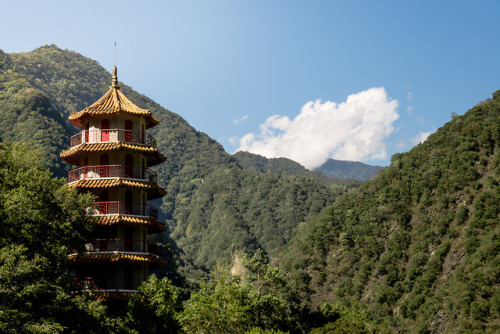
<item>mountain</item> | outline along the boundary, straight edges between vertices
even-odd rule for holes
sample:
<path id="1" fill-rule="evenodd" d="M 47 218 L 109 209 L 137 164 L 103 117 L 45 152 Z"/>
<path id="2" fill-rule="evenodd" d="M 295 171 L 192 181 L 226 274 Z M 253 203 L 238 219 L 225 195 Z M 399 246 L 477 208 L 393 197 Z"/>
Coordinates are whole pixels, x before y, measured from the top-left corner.
<path id="1" fill-rule="evenodd" d="M 0 137 L 4 141 L 31 141 L 34 148 L 38 149 L 46 167 L 50 168 L 56 176 L 65 176 L 67 168 L 59 157 L 59 153 L 64 147 L 70 132 L 49 98 L 43 91 L 34 86 L 14 69 L 14 64 L 10 58 L 0 50 Z"/>
<path id="2" fill-rule="evenodd" d="M 291 175 L 303 176 L 307 178 L 316 180 L 319 183 L 329 187 L 333 185 L 343 185 L 348 186 L 359 185 L 362 183 L 354 179 L 354 178 L 346 180 L 346 178 L 330 177 L 321 172 L 310 171 L 295 161 L 285 158 L 273 158 L 269 159 L 260 155 L 242 151 L 238 151 L 231 156 L 236 159 L 240 167 L 247 171 L 251 171 L 261 173 L 265 173 L 269 172 L 274 173 L 285 173 Z"/>
<path id="3" fill-rule="evenodd" d="M 186 255 L 198 267 L 213 268 L 220 259 L 230 259 L 239 252 L 252 253 L 260 247 L 274 259 L 282 248 L 294 235 L 299 224 L 317 214 L 327 205 L 332 203 L 334 199 L 339 193 L 334 193 L 324 186 L 318 185 L 316 181 L 301 177 L 272 173 L 261 174 L 242 171 L 236 168 L 221 168 L 202 179 L 191 181 L 192 192 L 185 192 L 176 210 L 176 221 L 171 228 L 171 236 Z"/>
<path id="4" fill-rule="evenodd" d="M 309 222 L 300 225 L 294 237 L 285 249 L 282 265 L 307 305 L 318 306 L 327 301 L 361 309 L 394 332 L 436 333 L 475 332 L 499 332 L 500 323 L 500 90 L 492 98 L 474 107 L 462 116 L 456 116 L 422 143 L 406 153 L 394 155 L 390 166 L 381 170 L 374 178 L 348 194 L 337 199 L 335 203 Z"/>
<path id="5" fill-rule="evenodd" d="M 356 185 L 349 182 L 327 187 L 309 179 L 295 175 L 275 174 L 270 175 L 244 171 L 233 157 L 226 153 L 221 145 L 205 134 L 194 129 L 180 116 L 164 108 L 147 97 L 136 92 L 126 85 L 120 82 L 122 92 L 139 107 L 151 110 L 160 123 L 149 132 L 157 139 L 158 148 L 167 158 L 166 162 L 156 167 L 159 183 L 167 189 L 167 195 L 153 203 L 161 208 L 161 215 L 169 226 L 169 234 L 159 239 L 169 240 L 180 256 L 182 269 L 196 279 L 219 261 L 230 262 L 234 252 L 251 252 L 258 248 L 263 248 L 270 254 L 277 254 L 279 249 L 292 237 L 298 224 L 307 220 L 326 205 L 332 203 L 335 197 Z M 106 92 L 110 83 L 111 74 L 96 62 L 75 52 L 61 49 L 54 45 L 46 45 L 30 52 L 8 54 L 0 51 L 0 65 L 2 70 L 0 80 L 0 139 L 14 141 L 31 140 L 34 146 L 40 148 L 47 166 L 58 176 L 66 176 L 69 168 L 57 155 L 69 145 L 69 137 L 80 130 L 67 121 L 71 111 L 78 111 L 92 104 Z M 267 189 L 262 189 L 262 184 L 266 185 Z M 240 238 L 235 237 L 238 231 Z"/>
<path id="6" fill-rule="evenodd" d="M 151 110 L 162 123 L 151 131 L 168 160 L 158 167 L 159 179 L 169 194 L 158 202 L 169 227 L 169 235 L 163 235 L 177 250 L 182 271 L 195 281 L 220 262 L 230 263 L 233 256 L 263 248 L 274 263 L 279 262 L 294 293 L 290 297 L 337 319 L 340 309 L 346 318 L 364 324 L 364 330 L 374 324 L 393 332 L 438 333 L 436 332 L 500 332 L 500 204 L 500 90 L 461 116 L 456 116 L 422 143 L 407 153 L 394 155 L 389 166 L 358 187 L 350 182 L 325 186 L 324 178 L 316 177 L 289 160 L 274 160 L 252 155 L 238 154 L 231 156 L 214 140 L 193 128 L 178 115 L 169 111 L 122 83 L 122 91 L 137 105 Z M 26 53 L 12 54 L 0 53 L 0 139 L 8 141 L 28 141 L 39 149 L 46 165 L 57 175 L 65 175 L 69 167 L 58 158 L 58 152 L 69 145 L 69 136 L 78 130 L 66 121 L 70 111 L 80 110 L 94 102 L 107 90 L 111 75 L 96 62 L 73 52 L 50 45 Z"/>
<path id="7" fill-rule="evenodd" d="M 333 178 L 354 179 L 364 181 L 368 180 L 379 171 L 383 167 L 377 166 L 373 166 L 369 165 L 359 162 L 328 159 L 324 164 L 314 170 Z"/>

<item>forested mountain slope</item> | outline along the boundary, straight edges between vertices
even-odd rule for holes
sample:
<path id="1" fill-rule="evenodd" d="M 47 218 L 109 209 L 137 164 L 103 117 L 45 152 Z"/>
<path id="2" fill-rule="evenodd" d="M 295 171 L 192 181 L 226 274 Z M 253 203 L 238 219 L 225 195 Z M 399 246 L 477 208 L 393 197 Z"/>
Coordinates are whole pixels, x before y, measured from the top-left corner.
<path id="1" fill-rule="evenodd" d="M 301 177 L 272 173 L 261 174 L 242 171 L 236 168 L 220 168 L 203 179 L 192 180 L 193 191 L 184 193 L 180 204 L 176 209 L 176 222 L 172 225 L 171 236 L 194 264 L 201 267 L 213 267 L 219 259 L 229 260 L 236 251 L 252 252 L 259 248 L 264 249 L 271 257 L 275 256 L 296 232 L 298 224 L 318 213 L 327 205 L 332 203 L 337 194 L 323 186 L 319 186 L 315 181 Z M 214 253 L 220 255 L 216 258 L 212 257 Z M 201 184 L 195 188 L 196 183 Z"/>
<path id="2" fill-rule="evenodd" d="M 366 307 L 375 319 L 386 322 L 390 329 L 414 332 L 498 332 L 500 328 L 500 290 L 500 91 L 496 91 L 491 100 L 484 101 L 470 110 L 463 116 L 456 116 L 422 143 L 406 153 L 393 156 L 391 166 L 380 171 L 374 180 L 365 182 L 359 189 L 337 199 L 335 203 L 308 224 L 302 224 L 294 239 L 286 249 L 283 265 L 305 300 L 314 305 L 320 305 L 324 300 Z"/>
<path id="3" fill-rule="evenodd" d="M 352 178 L 363 181 L 369 180 L 372 176 L 378 172 L 382 168 L 379 166 L 373 166 L 369 165 L 359 162 L 329 159 L 323 164 L 314 170 L 324 174 L 330 177 L 337 178 L 341 178 L 348 179 Z"/>
<path id="4" fill-rule="evenodd" d="M 178 115 L 164 108 L 120 82 L 122 92 L 132 101 L 142 108 L 149 109 L 161 123 L 150 132 L 158 141 L 158 149 L 167 157 L 167 161 L 155 168 L 159 175 L 159 181 L 167 190 L 167 195 L 153 204 L 161 207 L 161 211 L 169 226 L 169 231 L 189 273 L 194 265 L 208 269 L 219 260 L 230 261 L 234 250 L 249 252 L 260 247 L 273 254 L 292 237 L 298 224 L 318 212 L 338 194 L 350 188 L 351 184 L 326 187 L 308 179 L 291 175 L 268 175 L 243 171 L 221 145 L 205 134 L 196 130 Z M 0 52 L 0 65 L 2 70 L 0 80 L 0 136 L 3 140 L 24 141 L 31 139 L 36 147 L 41 148 L 46 156 L 46 162 L 57 176 L 65 176 L 69 166 L 63 163 L 58 156 L 59 152 L 68 147 L 70 135 L 81 131 L 67 121 L 69 114 L 91 105 L 107 91 L 111 81 L 111 75 L 95 61 L 73 52 L 52 45 L 41 47 L 30 52 L 11 54 Z M 271 188 L 253 198 L 247 198 L 249 194 L 262 188 L 262 183 Z M 232 181 L 237 182 L 241 188 L 233 189 Z M 241 231 L 242 238 L 233 238 L 237 231 Z M 268 230 L 275 232 L 264 237 Z"/>
<path id="5" fill-rule="evenodd" d="M 0 139 L 7 141 L 27 141 L 31 140 L 34 147 L 41 150 L 44 163 L 58 176 L 64 176 L 67 168 L 59 157 L 59 151 L 63 149 L 66 144 L 70 132 L 65 126 L 60 115 L 55 109 L 45 93 L 32 85 L 22 76 L 13 70 L 14 64 L 7 55 L 0 50 Z"/>
<path id="6" fill-rule="evenodd" d="M 269 172 L 274 173 L 285 173 L 291 175 L 297 175 L 316 180 L 320 183 L 328 187 L 341 185 L 348 186 L 360 185 L 361 181 L 354 180 L 356 178 L 348 179 L 344 178 L 330 177 L 318 171 L 310 171 L 295 161 L 285 158 L 271 158 L 269 159 L 260 155 L 242 151 L 238 151 L 232 155 L 243 169 L 247 171 L 252 171 L 261 173 L 265 173 Z"/>

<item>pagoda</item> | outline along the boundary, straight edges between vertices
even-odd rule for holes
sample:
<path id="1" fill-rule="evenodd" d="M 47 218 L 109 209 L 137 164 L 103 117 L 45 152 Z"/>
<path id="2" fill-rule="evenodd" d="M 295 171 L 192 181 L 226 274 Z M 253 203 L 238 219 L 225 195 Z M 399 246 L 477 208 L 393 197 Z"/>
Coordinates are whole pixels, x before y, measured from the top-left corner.
<path id="1" fill-rule="evenodd" d="M 157 174 L 149 168 L 163 162 L 167 159 L 158 151 L 155 138 L 145 131 L 159 123 L 149 110 L 141 109 L 135 105 L 121 93 L 118 83 L 116 66 L 113 66 L 112 86 L 97 102 L 79 112 L 70 115 L 69 120 L 83 131 L 71 137 L 70 149 L 62 151 L 60 155 L 63 160 L 78 167 L 69 172 L 67 185 L 81 192 L 92 192 L 98 200 L 87 211 L 96 218 L 97 225 L 86 243 L 84 252 L 73 251 L 67 258 L 75 264 L 76 280 L 80 289 L 86 290 L 104 300 L 127 299 L 147 277 L 149 268 L 167 265 L 166 261 L 152 252 L 153 245 L 148 243 L 148 235 L 156 234 L 166 230 L 166 226 L 158 220 L 158 210 L 147 202 L 166 195 L 165 190 L 157 185 Z"/>

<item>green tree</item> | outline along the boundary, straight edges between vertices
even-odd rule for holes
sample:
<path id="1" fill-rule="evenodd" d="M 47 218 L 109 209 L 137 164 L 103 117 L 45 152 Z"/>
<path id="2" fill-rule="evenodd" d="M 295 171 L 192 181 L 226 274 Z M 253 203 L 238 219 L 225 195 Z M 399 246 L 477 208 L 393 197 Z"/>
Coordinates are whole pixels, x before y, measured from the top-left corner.
<path id="1" fill-rule="evenodd" d="M 202 283 L 200 289 L 192 294 L 179 318 L 183 329 L 187 333 L 215 333 L 219 334 L 228 333 L 243 333 L 251 328 L 252 323 L 251 310 L 251 303 L 249 293 L 247 289 L 240 286 L 240 277 L 231 275 L 227 269 L 219 269 L 213 273 L 214 277 L 214 281 Z"/>
<path id="2" fill-rule="evenodd" d="M 150 275 L 148 280 L 142 283 L 138 289 L 139 293 L 131 297 L 128 304 L 127 313 L 124 320 L 126 326 L 130 329 L 137 333 L 179 333 L 180 327 L 177 318 L 178 314 L 182 308 L 180 291 L 176 288 L 168 278 L 159 279 L 154 275 Z"/>
<path id="3" fill-rule="evenodd" d="M 252 301 L 252 310 L 256 325 L 261 328 L 269 330 L 288 330 L 293 328 L 292 312 L 290 304 L 286 299 L 283 293 L 286 282 L 279 268 L 271 266 L 268 258 L 262 249 L 258 249 L 252 257 L 245 255 L 243 259 L 243 264 L 246 269 L 246 278 L 251 287 L 250 294 Z"/>
<path id="4" fill-rule="evenodd" d="M 246 253 L 243 259 L 243 264 L 248 272 L 248 280 L 255 285 L 258 297 L 261 297 L 264 287 L 271 291 L 276 291 L 278 287 L 284 287 L 285 281 L 279 268 L 271 266 L 267 257 L 262 249 L 258 249 L 254 255 L 250 258 Z"/>
<path id="5" fill-rule="evenodd" d="M 322 314 L 323 314 L 324 320 L 328 321 L 324 326 L 313 329 L 310 333 L 313 334 L 324 334 L 328 333 L 337 334 L 363 334 L 384 332 L 380 326 L 378 326 L 369 320 L 368 312 L 365 308 L 361 308 L 353 305 L 349 307 L 339 304 L 333 305 L 329 303 L 325 302 L 320 309 Z"/>
<path id="6" fill-rule="evenodd" d="M 64 181 L 51 178 L 50 172 L 41 168 L 36 152 L 29 150 L 26 144 L 14 144 L 0 143 L 0 332 L 46 333 L 69 332 L 114 332 L 119 330 L 119 322 L 106 316 L 105 308 L 97 301 L 73 294 L 71 288 L 70 268 L 66 256 L 71 248 L 83 249 L 83 234 L 90 226 L 85 210 L 92 200 L 90 196 L 80 194 L 63 186 Z"/>

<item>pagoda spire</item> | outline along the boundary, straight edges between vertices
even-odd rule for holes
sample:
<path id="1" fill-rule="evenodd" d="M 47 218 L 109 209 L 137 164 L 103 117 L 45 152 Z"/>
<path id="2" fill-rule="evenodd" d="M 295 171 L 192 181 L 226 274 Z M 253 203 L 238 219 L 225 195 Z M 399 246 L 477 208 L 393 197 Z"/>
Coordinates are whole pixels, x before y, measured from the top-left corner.
<path id="1" fill-rule="evenodd" d="M 117 68 L 115 64 L 113 67 L 112 83 L 111 88 L 120 89 L 120 86 L 118 85 L 117 72 Z"/>

